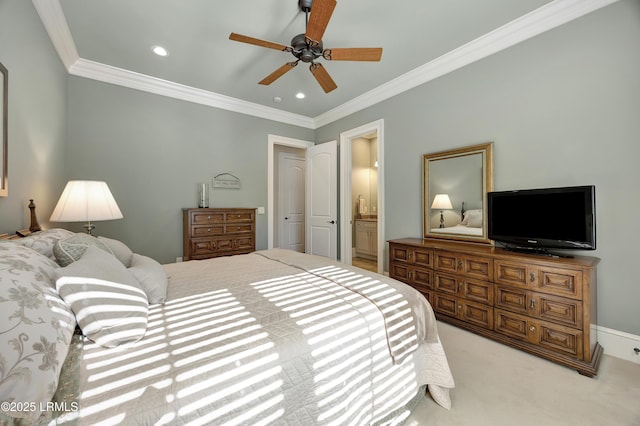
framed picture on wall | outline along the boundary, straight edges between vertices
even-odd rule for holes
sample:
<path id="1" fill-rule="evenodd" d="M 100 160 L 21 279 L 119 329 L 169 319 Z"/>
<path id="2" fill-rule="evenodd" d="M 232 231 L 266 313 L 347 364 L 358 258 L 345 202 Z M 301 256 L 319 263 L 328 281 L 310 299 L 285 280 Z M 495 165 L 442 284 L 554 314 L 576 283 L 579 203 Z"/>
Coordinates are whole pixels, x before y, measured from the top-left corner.
<path id="1" fill-rule="evenodd" d="M 8 129 L 7 131 L 8 123 L 8 71 L 0 62 L 0 197 L 8 196 Z"/>

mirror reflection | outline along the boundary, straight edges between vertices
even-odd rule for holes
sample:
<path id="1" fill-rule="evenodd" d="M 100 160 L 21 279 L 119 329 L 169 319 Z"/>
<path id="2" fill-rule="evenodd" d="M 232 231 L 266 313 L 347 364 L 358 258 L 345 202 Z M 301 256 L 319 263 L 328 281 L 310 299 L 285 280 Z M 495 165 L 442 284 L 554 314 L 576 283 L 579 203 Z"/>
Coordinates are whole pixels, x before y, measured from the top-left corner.
<path id="1" fill-rule="evenodd" d="M 486 193 L 492 190 L 492 142 L 438 153 L 424 155 L 424 238 L 440 238 L 457 239 L 488 243 L 485 211 Z"/>

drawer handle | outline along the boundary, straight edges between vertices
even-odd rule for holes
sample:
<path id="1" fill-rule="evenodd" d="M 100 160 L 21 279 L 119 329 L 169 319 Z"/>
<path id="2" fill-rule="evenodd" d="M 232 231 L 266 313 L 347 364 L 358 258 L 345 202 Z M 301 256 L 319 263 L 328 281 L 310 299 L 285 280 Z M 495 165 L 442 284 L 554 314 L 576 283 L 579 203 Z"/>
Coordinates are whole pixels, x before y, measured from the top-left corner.
<path id="1" fill-rule="evenodd" d="M 459 259 L 457 264 L 458 270 L 462 270 L 462 266 L 463 262 L 460 260 Z"/>
<path id="2" fill-rule="evenodd" d="M 413 279 L 413 271 L 409 271 L 408 273 L 408 277 L 411 279 Z"/>
<path id="3" fill-rule="evenodd" d="M 207 228 L 207 232 L 211 232 L 211 228 Z"/>
<path id="4" fill-rule="evenodd" d="M 534 272 L 530 272 L 530 276 L 529 278 L 531 283 L 535 282 L 536 278 L 536 276 Z"/>
<path id="5" fill-rule="evenodd" d="M 211 218 L 210 214 L 207 218 L 210 220 Z"/>
<path id="6" fill-rule="evenodd" d="M 530 326 L 529 330 L 532 332 L 535 332 L 536 331 L 536 327 L 534 326 Z"/>
<path id="7" fill-rule="evenodd" d="M 535 299 L 531 299 L 530 304 L 530 309 L 535 309 L 536 300 Z"/>
<path id="8" fill-rule="evenodd" d="M 408 257 L 410 260 L 413 258 L 413 252 L 409 252 Z"/>
<path id="9" fill-rule="evenodd" d="M 461 282 L 459 282 L 458 286 L 458 290 L 462 290 L 463 286 L 463 283 Z"/>

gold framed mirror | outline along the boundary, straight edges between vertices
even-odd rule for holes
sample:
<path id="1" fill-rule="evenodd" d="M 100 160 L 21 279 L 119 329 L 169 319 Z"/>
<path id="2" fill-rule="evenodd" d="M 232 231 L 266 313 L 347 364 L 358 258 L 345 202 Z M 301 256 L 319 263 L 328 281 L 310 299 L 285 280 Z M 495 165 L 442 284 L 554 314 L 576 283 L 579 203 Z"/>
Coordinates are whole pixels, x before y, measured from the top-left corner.
<path id="1" fill-rule="evenodd" d="M 490 244 L 487 227 L 487 192 L 493 191 L 493 142 L 481 144 L 440 152 L 423 155 L 423 238 L 435 238 L 468 241 L 479 243 Z"/>

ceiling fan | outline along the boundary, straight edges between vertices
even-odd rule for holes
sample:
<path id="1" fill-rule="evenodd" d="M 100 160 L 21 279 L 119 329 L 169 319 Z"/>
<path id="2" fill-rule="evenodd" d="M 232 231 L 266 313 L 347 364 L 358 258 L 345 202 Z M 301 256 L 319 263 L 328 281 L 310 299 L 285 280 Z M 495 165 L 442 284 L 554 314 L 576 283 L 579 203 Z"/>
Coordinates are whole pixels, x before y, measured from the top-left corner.
<path id="1" fill-rule="evenodd" d="M 296 66 L 301 61 L 310 64 L 310 71 L 325 92 L 327 94 L 338 87 L 323 65 L 314 61 L 321 57 L 327 60 L 350 61 L 380 61 L 382 53 L 382 48 L 337 48 L 327 49 L 323 48 L 322 38 L 337 3 L 336 0 L 298 0 L 299 7 L 305 14 L 306 32 L 295 36 L 291 41 L 291 46 L 259 39 L 235 33 L 230 34 L 229 39 L 231 40 L 292 53 L 298 60 L 286 63 L 258 83 L 264 85 L 269 85 Z"/>

